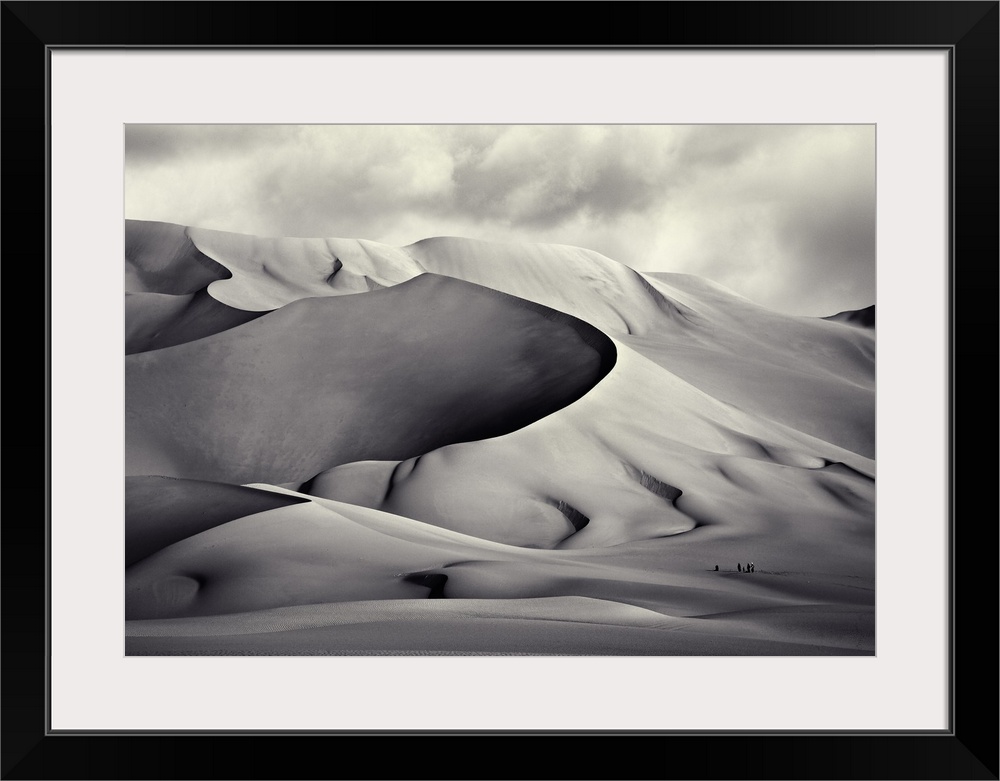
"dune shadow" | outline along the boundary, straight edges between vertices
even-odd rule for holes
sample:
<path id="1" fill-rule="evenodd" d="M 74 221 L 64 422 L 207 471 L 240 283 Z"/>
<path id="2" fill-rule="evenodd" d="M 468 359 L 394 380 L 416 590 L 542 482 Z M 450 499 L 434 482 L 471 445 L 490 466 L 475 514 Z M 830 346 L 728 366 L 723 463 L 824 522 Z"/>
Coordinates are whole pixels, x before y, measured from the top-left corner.
<path id="1" fill-rule="evenodd" d="M 445 586 L 448 580 L 448 576 L 442 573 L 415 573 L 402 578 L 405 582 L 428 588 L 429 592 L 427 596 L 428 599 L 441 599 L 446 598 L 444 591 Z"/>

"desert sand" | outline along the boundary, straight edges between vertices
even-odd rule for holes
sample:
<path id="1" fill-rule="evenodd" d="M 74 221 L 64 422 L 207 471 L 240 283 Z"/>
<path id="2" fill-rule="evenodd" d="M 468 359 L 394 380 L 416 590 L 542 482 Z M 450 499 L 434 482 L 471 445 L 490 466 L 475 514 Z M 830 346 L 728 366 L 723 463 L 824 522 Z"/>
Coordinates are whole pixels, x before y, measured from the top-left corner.
<path id="1" fill-rule="evenodd" d="M 435 237 L 401 248 L 355 239 L 264 238 L 157 223 L 126 221 L 126 370 L 125 633 L 127 654 L 241 654 L 872 655 L 875 651 L 875 308 L 810 319 L 771 312 L 707 280 L 682 274 L 644 274 L 584 248 Z"/>

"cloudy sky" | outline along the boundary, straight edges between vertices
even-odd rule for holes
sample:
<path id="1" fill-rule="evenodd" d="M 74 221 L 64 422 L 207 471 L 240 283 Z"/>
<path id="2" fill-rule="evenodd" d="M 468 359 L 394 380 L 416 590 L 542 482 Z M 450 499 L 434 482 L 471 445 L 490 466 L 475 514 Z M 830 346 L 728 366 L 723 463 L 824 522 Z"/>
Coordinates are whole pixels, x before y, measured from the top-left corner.
<path id="1" fill-rule="evenodd" d="M 572 126 L 128 125 L 125 134 L 126 217 L 270 236 L 353 237 L 402 246 L 430 236 L 452 235 L 486 239 L 561 243 L 588 247 L 639 270 L 693 273 L 709 278 L 764 306 L 792 314 L 822 316 L 875 304 L 875 126 L 642 126 L 632 125 Z"/>

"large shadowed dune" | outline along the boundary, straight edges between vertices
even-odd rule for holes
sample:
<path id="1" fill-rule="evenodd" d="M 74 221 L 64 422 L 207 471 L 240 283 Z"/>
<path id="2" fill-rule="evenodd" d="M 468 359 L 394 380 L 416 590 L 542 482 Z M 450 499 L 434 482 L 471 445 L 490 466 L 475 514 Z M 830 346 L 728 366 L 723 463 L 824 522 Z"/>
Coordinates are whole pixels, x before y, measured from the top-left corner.
<path id="1" fill-rule="evenodd" d="M 226 268 L 202 253 L 191 240 L 186 227 L 170 223 L 146 221 L 125 220 L 125 291 L 180 295 L 194 293 L 205 288 L 213 282 L 231 277 L 231 273 Z"/>
<path id="2" fill-rule="evenodd" d="M 233 277 L 228 269 L 200 251 L 192 241 L 187 227 L 169 223 L 125 220 L 125 353 L 130 354 L 189 342 L 238 326 L 261 315 L 262 311 L 249 311 L 228 306 L 209 294 L 208 289 L 212 284 Z"/>
<path id="3" fill-rule="evenodd" d="M 418 456 L 450 443 L 493 437 L 516 430 L 580 398 L 607 373 L 616 358 L 613 344 L 594 327 L 561 313 L 456 279 L 426 274 L 396 286 L 363 294 L 298 300 L 241 327 L 183 345 L 126 356 L 126 450 L 128 474 L 156 474 L 224 482 L 299 482 L 338 464 L 368 459 L 397 460 Z"/>
<path id="4" fill-rule="evenodd" d="M 124 511 L 125 563 L 126 567 L 174 543 L 233 520 L 260 512 L 307 501 L 302 497 L 229 484 L 154 476 L 125 477 Z"/>
<path id="5" fill-rule="evenodd" d="M 183 344 L 231 329 L 262 316 L 265 312 L 252 312 L 233 308 L 219 302 L 204 289 L 195 293 L 182 295 L 172 295 L 157 293 L 125 293 L 125 323 L 126 327 L 125 350 L 126 355 Z"/>

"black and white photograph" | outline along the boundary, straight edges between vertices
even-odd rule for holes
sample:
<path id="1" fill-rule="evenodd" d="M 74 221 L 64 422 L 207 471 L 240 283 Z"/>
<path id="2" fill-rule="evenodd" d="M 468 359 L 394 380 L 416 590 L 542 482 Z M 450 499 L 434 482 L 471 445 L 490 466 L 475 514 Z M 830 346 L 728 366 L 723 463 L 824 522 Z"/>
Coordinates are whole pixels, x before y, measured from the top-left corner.
<path id="1" fill-rule="evenodd" d="M 37 437 L 10 428 L 3 452 L 23 511 L 4 523 L 3 778 L 294 778 L 357 765 L 362 775 L 762 778 L 997 779 L 997 722 L 979 707 L 996 673 L 989 658 L 997 526 L 982 519 L 996 497 L 979 450 L 996 380 L 988 347 L 996 316 L 998 0 L 873 3 L 676 3 L 575 6 L 571 15 L 490 14 L 488 25 L 456 26 L 428 6 L 296 3 L 3 3 L 6 259 L 9 304 L 7 401 L 14 421 L 44 411 Z M 511 749 L 443 762 L 442 738 Z M 540 761 L 521 747 L 555 738 Z M 593 751 L 606 736 L 623 751 Z"/>
<path id="2" fill-rule="evenodd" d="M 257 655 L 872 656 L 876 653 L 875 372 L 876 194 L 875 125 L 129 125 L 124 126 L 125 468 L 125 653 L 129 655 Z"/>

